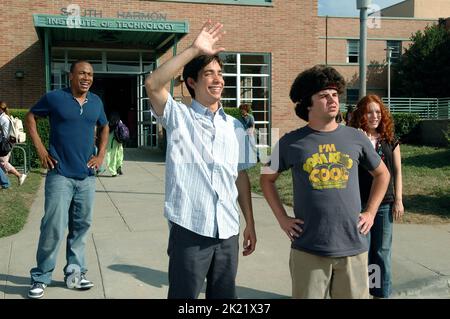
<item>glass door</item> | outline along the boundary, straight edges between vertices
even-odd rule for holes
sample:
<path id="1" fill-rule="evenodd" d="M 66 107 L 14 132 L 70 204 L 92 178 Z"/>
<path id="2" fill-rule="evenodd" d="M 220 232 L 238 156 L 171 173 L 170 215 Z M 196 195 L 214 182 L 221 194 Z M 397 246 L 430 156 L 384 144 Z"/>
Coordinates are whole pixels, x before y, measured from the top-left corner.
<path id="1" fill-rule="evenodd" d="M 150 72 L 138 74 L 137 84 L 138 83 L 137 91 L 138 90 L 137 108 L 138 124 L 138 147 L 143 147 L 155 149 L 159 147 L 159 126 L 156 121 L 156 120 L 152 115 L 150 109 L 150 102 L 147 95 L 145 88 L 145 78 Z"/>

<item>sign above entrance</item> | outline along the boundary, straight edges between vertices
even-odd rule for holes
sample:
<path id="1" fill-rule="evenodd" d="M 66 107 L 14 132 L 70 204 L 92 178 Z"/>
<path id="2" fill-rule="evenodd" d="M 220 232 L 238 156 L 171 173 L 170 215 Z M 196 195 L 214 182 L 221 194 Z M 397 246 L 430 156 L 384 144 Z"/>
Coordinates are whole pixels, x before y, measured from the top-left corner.
<path id="1" fill-rule="evenodd" d="M 96 18 L 92 17 L 80 17 L 78 22 L 75 27 L 66 17 L 58 15 L 33 15 L 34 23 L 35 27 L 68 28 L 93 29 L 100 30 L 128 31 L 126 30 L 141 31 L 174 32 L 177 33 L 188 33 L 188 23 L 183 21 L 184 22 L 153 21 L 141 20 L 139 21 L 128 19 Z"/>
<path id="2" fill-rule="evenodd" d="M 46 52 L 45 56 L 49 59 L 49 54 L 51 46 L 86 46 L 92 48 L 137 49 L 143 49 L 151 51 L 154 59 L 158 58 L 174 45 L 189 32 L 189 26 L 187 21 L 159 21 L 137 20 L 105 18 L 81 17 L 76 17 L 74 22 L 71 16 L 67 17 L 59 15 L 49 15 L 33 14 L 34 25 L 39 38 L 42 42 Z"/>
<path id="3" fill-rule="evenodd" d="M 149 12 L 127 11 L 117 11 L 117 18 L 129 19 L 144 20 L 148 20 L 167 21 L 167 13 L 157 12 Z M 79 10 L 80 16 L 85 17 L 91 17 L 102 18 L 104 13 L 100 10 L 89 8 L 84 8 Z M 68 8 L 64 7 L 60 9 L 61 11 L 61 15 L 68 16 L 72 14 Z"/>

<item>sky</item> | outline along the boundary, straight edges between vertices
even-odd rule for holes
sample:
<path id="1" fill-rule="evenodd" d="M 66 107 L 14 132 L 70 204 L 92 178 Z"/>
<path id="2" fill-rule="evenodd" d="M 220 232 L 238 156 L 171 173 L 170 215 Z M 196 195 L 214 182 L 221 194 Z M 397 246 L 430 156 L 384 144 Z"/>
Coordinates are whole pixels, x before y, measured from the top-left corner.
<path id="1" fill-rule="evenodd" d="M 322 16 L 324 15 L 337 16 L 359 16 L 359 10 L 356 9 L 357 0 L 318 0 L 318 14 Z M 378 11 L 372 9 L 379 9 L 375 6 L 377 6 L 382 9 L 383 8 L 402 2 L 402 0 L 371 0 L 371 7 L 368 11 Z"/>

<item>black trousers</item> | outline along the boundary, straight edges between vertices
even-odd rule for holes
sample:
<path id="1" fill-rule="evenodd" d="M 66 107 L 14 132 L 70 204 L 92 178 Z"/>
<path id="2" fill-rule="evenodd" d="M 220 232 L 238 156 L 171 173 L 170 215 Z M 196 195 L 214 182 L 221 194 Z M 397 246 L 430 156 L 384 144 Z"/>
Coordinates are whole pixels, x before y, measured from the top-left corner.
<path id="1" fill-rule="evenodd" d="M 206 299 L 232 299 L 236 298 L 236 289 L 235 282 L 237 271 L 239 246 L 238 241 L 238 234 L 227 239 L 221 239 L 202 236 L 186 229 L 172 222 L 171 225 L 168 248 L 169 262 L 169 286 L 168 299 L 196 299 L 200 293 L 205 279 L 207 280 L 206 295 Z"/>

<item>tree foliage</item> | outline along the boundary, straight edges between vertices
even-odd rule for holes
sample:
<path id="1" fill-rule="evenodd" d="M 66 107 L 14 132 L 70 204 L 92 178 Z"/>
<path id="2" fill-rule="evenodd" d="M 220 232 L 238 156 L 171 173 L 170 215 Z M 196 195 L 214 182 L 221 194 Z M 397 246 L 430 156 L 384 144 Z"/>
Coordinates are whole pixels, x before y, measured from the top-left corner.
<path id="1" fill-rule="evenodd" d="M 450 83 L 449 79 L 450 73 L 450 32 L 440 25 L 433 25 L 425 28 L 425 30 L 416 32 L 411 38 L 412 44 L 401 57 L 400 61 L 394 67 L 392 88 L 394 96 L 423 97 L 450 97 Z"/>

